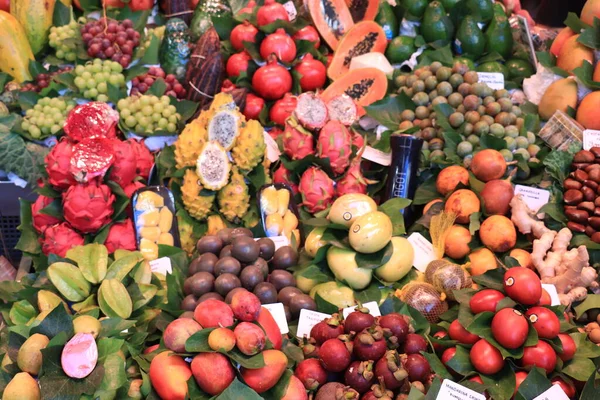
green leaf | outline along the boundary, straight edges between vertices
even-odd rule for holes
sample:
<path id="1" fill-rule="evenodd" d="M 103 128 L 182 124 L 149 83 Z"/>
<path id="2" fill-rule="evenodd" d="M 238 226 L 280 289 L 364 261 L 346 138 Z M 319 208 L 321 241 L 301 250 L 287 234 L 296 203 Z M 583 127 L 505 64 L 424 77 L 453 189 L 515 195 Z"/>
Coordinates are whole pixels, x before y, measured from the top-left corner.
<path id="1" fill-rule="evenodd" d="M 469 325 L 465 326 L 465 329 L 475 335 L 485 338 L 489 337 L 491 334 L 491 323 L 495 313 L 489 312 L 483 312 L 476 315 L 475 316 L 472 321 Z"/>
<path id="2" fill-rule="evenodd" d="M 315 295 L 315 301 L 317 305 L 317 309 L 319 312 L 331 314 L 338 312 L 338 307 L 333 304 L 330 303 L 322 298 L 318 291 Z"/>
<path id="3" fill-rule="evenodd" d="M 108 83 L 107 86 L 108 90 L 107 91 L 107 95 L 109 99 L 109 101 L 113 103 L 113 104 L 117 104 L 120 99 L 126 97 L 126 94 L 124 89 L 119 87 L 119 86 Z"/>
<path id="4" fill-rule="evenodd" d="M 417 188 L 413 202 L 414 205 L 423 205 L 433 200 L 442 198 L 441 194 L 437 191 L 436 186 L 436 176 L 434 175 L 429 177 L 426 181 Z"/>
<path id="5" fill-rule="evenodd" d="M 122 281 L 133 269 L 143 258 L 139 253 L 132 253 L 113 262 L 108 269 L 105 276 L 105 279 L 116 279 Z"/>
<path id="6" fill-rule="evenodd" d="M 71 22 L 71 17 L 72 9 L 61 2 L 61 1 L 57 1 L 54 6 L 53 21 L 53 25 L 57 27 L 67 25 Z"/>
<path id="7" fill-rule="evenodd" d="M 587 379 L 586 383 L 581 393 L 580 400 L 594 400 L 600 398 L 600 384 L 597 384 L 598 374 L 599 373 L 595 373 L 590 375 L 589 379 Z"/>
<path id="8" fill-rule="evenodd" d="M 393 246 L 390 241 L 383 249 L 377 252 L 369 254 L 356 252 L 355 256 L 355 260 L 359 268 L 372 269 L 378 268 L 389 261 L 392 255 L 393 251 Z"/>
<path id="9" fill-rule="evenodd" d="M 593 361 L 588 358 L 580 357 L 577 354 L 574 358 L 568 361 L 563 364 L 562 373 L 576 380 L 580 381 L 584 381 L 595 372 L 595 366 Z"/>
<path id="10" fill-rule="evenodd" d="M 208 344 L 208 337 L 215 328 L 205 328 L 195 333 L 187 339 L 185 346 L 187 352 L 194 353 L 209 352 L 213 352 L 213 351 Z"/>
<path id="11" fill-rule="evenodd" d="M 538 213 L 545 213 L 549 217 L 555 221 L 565 224 L 569 221 L 564 214 L 564 210 L 562 206 L 556 203 L 547 203 L 538 210 Z"/>
<path id="12" fill-rule="evenodd" d="M 235 378 L 233 382 L 217 397 L 213 400 L 260 400 L 263 398 L 258 395 L 255 391 Z"/>
<path id="13" fill-rule="evenodd" d="M 264 358 L 262 353 L 252 356 L 247 356 L 242 353 L 235 347 L 233 350 L 227 353 L 230 359 L 238 363 L 241 367 L 249 369 L 256 369 L 261 368 L 265 366 Z"/>
<path id="14" fill-rule="evenodd" d="M 148 72 L 149 68 L 143 65 L 139 64 L 136 65 L 124 71 L 125 81 L 128 82 L 130 81 L 134 78 L 138 76 L 142 75 Z"/>
<path id="15" fill-rule="evenodd" d="M 507 145 L 506 141 L 501 138 L 488 134 L 482 134 L 480 138 L 480 145 L 482 149 L 490 149 L 499 150 L 506 149 Z"/>
<path id="16" fill-rule="evenodd" d="M 26 91 L 18 93 L 18 99 L 19 105 L 23 110 L 27 110 L 33 108 L 36 104 L 39 99 L 40 99 L 40 95 L 38 93 L 31 91 Z"/>
<path id="17" fill-rule="evenodd" d="M 515 373 L 509 365 L 509 363 L 505 363 L 501 371 L 492 375 L 480 375 L 484 383 L 488 388 L 489 395 L 494 399 L 503 399 L 507 400 L 512 397 L 516 384 L 515 377 Z"/>
<path id="18" fill-rule="evenodd" d="M 553 55 L 548 52 L 536 52 L 537 59 L 544 67 L 550 70 L 554 73 L 564 78 L 569 76 L 568 72 L 556 66 L 556 59 Z"/>
<path id="19" fill-rule="evenodd" d="M 393 227 L 393 236 L 398 236 L 402 235 L 406 233 L 404 222 L 404 218 L 402 212 L 402 210 L 410 206 L 412 200 L 403 198 L 392 198 L 387 201 L 383 204 L 378 207 L 378 210 L 386 214 L 391 219 Z"/>
<path id="20" fill-rule="evenodd" d="M 564 25 L 568 27 L 576 33 L 580 33 L 583 29 L 589 28 L 589 24 L 583 23 L 577 14 L 573 12 L 569 12 L 567 17 L 564 22 Z"/>
<path id="21" fill-rule="evenodd" d="M 150 43 L 140 61 L 140 64 L 145 65 L 152 65 L 159 64 L 159 58 L 160 40 L 156 35 L 152 34 L 151 38 Z M 130 79 L 126 78 L 127 82 Z"/>
<path id="22" fill-rule="evenodd" d="M 292 370 L 286 369 L 284 373 L 275 386 L 266 392 L 260 394 L 262 398 L 268 400 L 278 400 L 282 399 L 285 395 L 290 382 L 290 378 L 293 374 Z"/>
<path id="23" fill-rule="evenodd" d="M 153 299 L 157 292 L 157 286 L 150 284 L 141 284 L 133 283 L 126 288 L 131 298 L 133 305 L 133 312 L 143 307 L 149 303 Z"/>
<path id="24" fill-rule="evenodd" d="M 107 356 L 103 364 L 104 368 L 104 376 L 99 389 L 105 391 L 112 391 L 117 390 L 122 387 L 128 382 L 123 359 L 120 354 L 114 353 Z"/>
<path id="25" fill-rule="evenodd" d="M 103 362 L 110 355 L 119 351 L 122 347 L 125 342 L 123 339 L 108 338 L 104 337 L 97 340 L 98 354 L 98 362 Z"/>
<path id="26" fill-rule="evenodd" d="M 128 329 L 136 324 L 136 321 L 128 320 L 124 320 L 120 318 L 108 318 L 101 321 L 101 329 L 99 337 L 112 337 L 117 336 L 123 331 Z"/>
<path id="27" fill-rule="evenodd" d="M 575 307 L 574 306 L 574 310 L 577 316 L 580 316 L 587 311 L 591 309 L 600 308 L 600 294 L 591 294 L 586 297 L 586 299 Z"/>
<path id="28" fill-rule="evenodd" d="M 577 351 L 576 352 L 576 357 L 589 358 L 596 358 L 600 356 L 600 347 L 593 343 L 589 340 L 587 334 L 583 333 L 575 332 L 577 333 L 571 333 L 570 336 L 575 342 Z"/>
<path id="29" fill-rule="evenodd" d="M 437 125 L 443 128 L 444 133 L 443 134 L 446 141 L 445 146 L 455 150 L 457 146 L 462 140 L 455 130 L 450 124 L 448 120 L 449 116 L 454 113 L 454 109 L 450 105 L 446 103 L 441 103 L 433 107 L 436 113 L 437 118 L 436 121 Z"/>
<path id="30" fill-rule="evenodd" d="M 400 115 L 405 109 L 414 110 L 416 109 L 416 104 L 403 92 L 394 97 L 390 96 L 376 102 L 369 106 L 364 107 L 367 115 L 386 127 L 392 130 L 397 130 L 401 122 Z"/>
<path id="31" fill-rule="evenodd" d="M 452 380 L 453 378 L 444 365 L 440 360 L 435 353 L 429 353 L 422 351 L 421 354 L 424 358 L 425 357 L 434 373 L 438 376 L 443 379 L 448 379 Z"/>
<path id="32" fill-rule="evenodd" d="M 581 66 L 578 67 L 573 70 L 573 74 L 586 86 L 590 89 L 595 90 L 600 89 L 600 82 L 594 82 L 593 77 L 594 67 L 588 61 L 584 60 Z"/>
<path id="33" fill-rule="evenodd" d="M 378 303 L 381 299 L 381 295 L 382 293 L 380 289 L 378 283 L 372 282 L 367 288 L 361 291 L 357 291 L 354 296 L 356 300 L 362 303 L 362 304 L 374 301 Z"/>
<path id="34" fill-rule="evenodd" d="M 483 274 L 472 278 L 474 282 L 488 288 L 494 289 L 502 291 L 504 286 L 503 284 L 504 270 L 500 268 L 496 268 L 487 271 Z"/>
<path id="35" fill-rule="evenodd" d="M 107 248 L 103 245 L 94 243 L 83 246 L 79 246 L 72 249 L 67 252 L 67 258 L 76 261 L 85 279 L 94 284 L 98 284 L 105 278 L 107 270 L 108 256 Z"/>
<path id="36" fill-rule="evenodd" d="M 594 50 L 600 49 L 600 19 L 594 17 L 593 26 L 587 27 L 581 31 L 581 33 L 577 39 L 577 43 L 578 42 L 589 48 L 596 49 Z"/>
<path id="37" fill-rule="evenodd" d="M 593 242 L 587 235 L 583 234 L 575 234 L 572 240 L 571 241 L 571 246 L 576 247 L 583 245 L 584 246 L 588 248 L 588 250 L 600 250 L 600 244 Z"/>
<path id="38" fill-rule="evenodd" d="M 13 303 L 9 313 L 11 322 L 16 325 L 22 325 L 26 324 L 30 321 L 37 316 L 37 312 L 30 302 L 26 300 L 23 300 Z"/>
<path id="39" fill-rule="evenodd" d="M 446 363 L 447 367 L 463 375 L 466 375 L 472 372 L 474 368 L 470 360 L 470 351 L 461 345 L 457 345 L 455 355 Z"/>
<path id="40" fill-rule="evenodd" d="M 475 212 L 477 213 L 472 213 L 469 218 L 470 218 L 469 229 L 471 235 L 474 236 L 476 232 L 480 229 L 480 224 L 481 212 Z"/>
<path id="41" fill-rule="evenodd" d="M 151 95 L 153 95 L 159 97 L 163 95 L 166 91 L 167 86 L 165 81 L 161 78 L 157 78 L 154 83 L 148 90 L 146 94 Z"/>
<path id="42" fill-rule="evenodd" d="M 66 333 L 68 337 L 72 336 L 74 332 L 73 322 L 70 315 L 68 314 L 63 306 L 57 306 L 43 319 L 39 325 L 31 329 L 31 333 L 40 333 L 50 338 L 52 338 L 62 332 Z"/>
<path id="43" fill-rule="evenodd" d="M 198 103 L 186 100 L 179 100 L 169 95 L 170 100 L 170 104 L 175 106 L 176 110 L 181 116 L 182 121 L 186 121 L 190 119 L 196 112 L 198 108 L 199 104 Z"/>

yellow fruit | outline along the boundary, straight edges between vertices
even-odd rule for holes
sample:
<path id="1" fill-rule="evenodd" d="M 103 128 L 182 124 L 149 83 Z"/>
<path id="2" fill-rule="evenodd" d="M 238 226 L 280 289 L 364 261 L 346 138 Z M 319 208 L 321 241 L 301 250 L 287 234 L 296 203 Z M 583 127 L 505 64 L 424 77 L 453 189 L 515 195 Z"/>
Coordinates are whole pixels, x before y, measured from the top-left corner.
<path id="1" fill-rule="evenodd" d="M 298 227 L 298 219 L 294 213 L 290 210 L 288 209 L 283 218 L 283 230 L 288 233 L 293 231 L 294 230 Z"/>
<path id="2" fill-rule="evenodd" d="M 169 232 L 171 231 L 173 219 L 173 214 L 167 207 L 163 207 L 160 211 L 159 216 L 159 226 L 160 230 L 162 233 Z"/>
<path id="3" fill-rule="evenodd" d="M 149 261 L 150 261 L 154 260 L 158 258 L 158 245 L 153 242 L 147 239 L 143 238 L 142 238 L 140 242 L 140 251 L 145 259 Z"/>
<path id="4" fill-rule="evenodd" d="M 227 227 L 223 219 L 218 215 L 211 215 L 210 217 L 209 215 L 207 222 L 208 224 L 207 235 L 215 235 L 221 230 L 226 228 Z"/>
<path id="5" fill-rule="evenodd" d="M 206 142 L 208 137 L 206 129 L 203 125 L 206 123 L 201 118 L 197 118 L 186 125 L 184 129 L 178 138 L 174 145 L 175 149 L 175 155 L 176 165 L 178 169 L 195 166 L 197 160 L 202 148 Z"/>
<path id="6" fill-rule="evenodd" d="M 578 87 L 577 82 L 573 79 L 564 78 L 554 82 L 547 88 L 542 97 L 538 107 L 539 113 L 543 120 L 548 120 L 558 109 L 566 113 L 569 107 L 576 109 L 577 107 L 578 93 L 577 94 Z"/>
<path id="7" fill-rule="evenodd" d="M 261 211 L 268 216 L 277 212 L 278 212 L 279 202 L 278 204 L 279 198 L 277 189 L 273 186 L 269 186 L 261 192 L 260 204 L 261 202 Z"/>
<path id="8" fill-rule="evenodd" d="M 59 296 L 52 292 L 45 290 L 40 290 L 37 296 L 38 310 L 41 312 L 47 311 L 51 311 L 59 305 L 64 304 L 62 300 Z"/>
<path id="9" fill-rule="evenodd" d="M 278 236 L 282 233 L 284 225 L 284 221 L 281 215 L 277 213 L 267 215 L 265 222 L 266 234 L 268 237 L 274 236 Z"/>
<path id="10" fill-rule="evenodd" d="M 248 171 L 260 164 L 264 157 L 266 146 L 264 139 L 264 129 L 258 121 L 254 120 L 249 120 L 241 130 L 235 144 L 231 152 L 231 155 L 235 163 L 240 169 Z"/>
<path id="11" fill-rule="evenodd" d="M 158 244 L 173 246 L 174 244 L 174 240 L 173 236 L 169 233 L 161 233 L 158 239 Z"/>
<path id="12" fill-rule="evenodd" d="M 221 190 L 218 193 L 217 198 L 219 206 L 219 210 L 226 219 L 233 222 L 244 217 L 249 209 L 250 197 L 247 184 L 245 182 L 244 177 L 237 168 L 233 168 L 230 182 Z"/>
<path id="13" fill-rule="evenodd" d="M 12 360 L 10 358 L 6 352 L 3 358 L 0 366 L 3 371 L 8 372 L 7 368 L 6 367 L 13 364 Z"/>
<path id="14" fill-rule="evenodd" d="M 161 231 L 159 227 L 142 227 L 139 231 L 141 237 L 150 241 L 154 242 L 158 241 L 158 239 L 161 233 Z"/>
<path id="15" fill-rule="evenodd" d="M 309 233 L 306 239 L 304 244 L 306 252 L 313 258 L 316 256 L 318 250 L 326 244 L 323 240 L 321 240 L 327 228 L 321 227 L 316 227 Z"/>
<path id="16" fill-rule="evenodd" d="M 342 196 L 335 200 L 330 210 L 328 217 L 332 223 L 340 224 L 345 226 L 350 227 L 357 218 L 366 214 L 377 210 L 377 205 L 373 199 L 367 195 L 355 193 L 356 194 L 347 194 Z"/>
<path id="17" fill-rule="evenodd" d="M 388 244 L 391 239 L 393 230 L 393 226 L 389 217 L 382 212 L 376 211 L 364 215 L 354 220 L 349 233 L 349 242 L 353 249 L 362 253 L 374 253 L 382 249 Z"/>
<path id="18" fill-rule="evenodd" d="M 4 390 L 2 400 L 37 400 L 41 399 L 41 395 L 39 386 L 36 380 L 29 374 L 25 372 L 20 372 L 13 377 Z"/>
<path id="19" fill-rule="evenodd" d="M 137 197 L 136 202 L 136 210 L 150 210 L 159 208 L 164 206 L 164 201 L 163 197 L 156 193 L 150 190 L 142 191 Z"/>
<path id="20" fill-rule="evenodd" d="M 37 375 L 42 365 L 42 355 L 41 350 L 45 348 L 49 342 L 49 338 L 41 334 L 37 333 L 30 336 L 22 345 L 18 352 L 17 359 L 17 363 L 21 371 L 29 373 L 33 375 Z"/>
<path id="21" fill-rule="evenodd" d="M 27 36 L 29 43 L 34 54 L 39 54 L 44 48 L 48 44 L 48 40 L 50 29 L 53 25 L 53 16 L 56 0 L 18 0 L 10 2 L 10 12 L 22 25 Z"/>
<path id="22" fill-rule="evenodd" d="M 139 220 L 142 226 L 147 227 L 158 227 L 158 226 L 160 219 L 160 215 L 158 210 L 155 209 L 151 211 L 147 211 L 140 215 Z"/>
<path id="23" fill-rule="evenodd" d="M 198 238 L 194 233 L 194 228 L 191 222 L 189 217 L 184 217 L 182 212 L 178 212 L 177 215 L 178 227 L 181 247 L 190 257 L 195 250 Z"/>
<path id="24" fill-rule="evenodd" d="M 286 212 L 289 212 L 290 191 L 286 189 L 280 189 L 277 191 L 278 201 L 278 213 L 283 216 L 285 216 Z"/>
<path id="25" fill-rule="evenodd" d="M 212 208 L 215 199 L 215 195 L 202 193 L 203 188 L 200 184 L 198 175 L 192 170 L 188 169 L 185 174 L 183 180 L 183 184 L 181 188 L 182 194 L 182 198 L 185 208 L 192 217 L 198 220 L 205 220 Z"/>
<path id="26" fill-rule="evenodd" d="M 394 282 L 398 281 L 408 274 L 412 267 L 414 259 L 414 250 L 412 245 L 406 238 L 400 237 L 393 237 L 391 240 L 393 247 L 393 252 L 389 261 L 374 271 L 375 275 L 386 282 Z"/>
<path id="27" fill-rule="evenodd" d="M 0 11 L 0 70 L 12 76 L 18 84 L 32 79 L 29 69 L 29 62 L 35 59 L 24 28 L 18 20 L 12 15 L 4 11 Z"/>
<path id="28" fill-rule="evenodd" d="M 284 230 L 283 233 L 287 238 L 291 246 L 295 248 L 297 250 L 298 246 L 300 242 L 300 232 L 298 229 L 294 229 L 294 230 L 290 232 Z"/>
<path id="29" fill-rule="evenodd" d="M 88 315 L 82 315 L 77 317 L 73 320 L 74 330 L 75 334 L 80 333 L 87 333 L 92 334 L 96 339 L 101 329 L 101 324 L 97 319 L 92 316 Z"/>

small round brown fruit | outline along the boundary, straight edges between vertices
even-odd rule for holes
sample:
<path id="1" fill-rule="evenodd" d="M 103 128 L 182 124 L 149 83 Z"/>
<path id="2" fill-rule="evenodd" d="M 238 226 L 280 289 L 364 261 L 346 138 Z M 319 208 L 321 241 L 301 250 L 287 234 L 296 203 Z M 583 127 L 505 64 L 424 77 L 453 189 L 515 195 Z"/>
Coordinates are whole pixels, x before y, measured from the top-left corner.
<path id="1" fill-rule="evenodd" d="M 294 276 L 289 272 L 285 270 L 274 270 L 268 278 L 268 282 L 272 283 L 275 287 L 278 292 L 285 287 L 292 286 L 296 286 L 296 282 Z"/>
<path id="2" fill-rule="evenodd" d="M 285 305 L 289 306 L 291 299 L 300 294 L 303 294 L 301 290 L 296 287 L 291 286 L 287 286 L 280 290 L 277 297 L 277 301 L 282 303 Z"/>
<path id="3" fill-rule="evenodd" d="M 211 293 L 207 293 L 202 296 L 197 300 L 197 304 L 199 304 L 209 299 L 213 299 L 222 301 L 225 299 L 221 295 L 215 292 L 209 292 Z"/>
<path id="4" fill-rule="evenodd" d="M 198 272 L 206 272 L 214 274 L 214 267 L 219 258 L 213 253 L 206 253 L 201 255 L 192 261 L 189 268 L 188 274 L 191 276 Z"/>
<path id="5" fill-rule="evenodd" d="M 201 238 L 197 243 L 197 249 L 200 254 L 208 253 L 212 253 L 216 255 L 220 252 L 223 246 L 223 242 L 218 236 L 212 235 L 208 235 Z"/>
<path id="6" fill-rule="evenodd" d="M 494 252 L 505 252 L 513 248 L 516 243 L 516 230 L 514 225 L 511 220 L 506 217 L 499 215 L 495 215 L 487 218 L 481 225 L 479 232 L 480 238 L 483 244 L 489 249 Z"/>
<path id="7" fill-rule="evenodd" d="M 267 238 L 262 238 L 257 241 L 260 247 L 259 257 L 263 258 L 265 260 L 271 260 L 275 252 L 275 247 L 274 243 L 271 239 Z"/>
<path id="8" fill-rule="evenodd" d="M 489 181 L 485 184 L 483 189 L 480 194 L 482 199 L 485 211 L 489 215 L 506 215 L 510 208 L 510 202 L 514 195 L 514 190 L 510 182 L 505 180 L 496 179 Z"/>
<path id="9" fill-rule="evenodd" d="M 254 289 L 259 283 L 264 282 L 264 278 L 263 271 L 257 266 L 253 265 L 249 265 L 242 270 L 240 276 L 240 280 L 243 287 L 249 291 L 253 291 Z"/>
<path id="10" fill-rule="evenodd" d="M 222 257 L 215 265 L 215 276 L 219 276 L 226 273 L 228 273 L 238 276 L 241 270 L 241 264 L 236 258 L 232 257 Z"/>
<path id="11" fill-rule="evenodd" d="M 271 304 L 277 302 L 277 296 L 278 296 L 276 287 L 272 283 L 266 282 L 259 283 L 254 289 L 253 292 L 259 299 L 262 304 Z"/>
<path id="12" fill-rule="evenodd" d="M 297 319 L 301 310 L 304 309 L 315 311 L 317 310 L 317 306 L 315 301 L 308 295 L 304 294 L 299 294 L 292 297 L 289 302 L 289 306 L 292 317 L 292 319 Z"/>
<path id="13" fill-rule="evenodd" d="M 297 251 L 290 246 L 283 246 L 276 250 L 273 257 L 271 262 L 272 268 L 276 270 L 284 270 L 296 266 L 298 261 L 298 255 Z"/>
<path id="14" fill-rule="evenodd" d="M 251 263 L 255 261 L 259 256 L 260 250 L 260 245 L 250 237 L 246 236 L 239 236 L 232 240 L 232 256 L 241 262 L 246 263 Z"/>
<path id="15" fill-rule="evenodd" d="M 226 296 L 230 291 L 238 287 L 241 287 L 241 282 L 237 276 L 230 273 L 224 273 L 216 278 L 215 283 L 215 288 L 216 292 L 222 296 Z"/>

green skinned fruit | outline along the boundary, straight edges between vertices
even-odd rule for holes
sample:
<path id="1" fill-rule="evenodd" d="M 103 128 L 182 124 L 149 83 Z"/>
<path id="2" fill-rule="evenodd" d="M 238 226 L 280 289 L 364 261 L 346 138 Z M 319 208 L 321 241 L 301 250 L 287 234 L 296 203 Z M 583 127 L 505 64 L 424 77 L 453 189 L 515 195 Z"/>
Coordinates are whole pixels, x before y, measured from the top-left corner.
<path id="1" fill-rule="evenodd" d="M 140 253 L 135 252 L 118 259 L 111 264 L 106 274 L 105 279 L 116 279 L 122 281 L 133 269 L 143 258 Z"/>
<path id="2" fill-rule="evenodd" d="M 469 58 L 478 59 L 483 53 L 485 49 L 485 38 L 474 18 L 467 15 L 461 23 L 457 32 L 455 41 L 454 42 L 454 48 L 457 53 Z"/>
<path id="3" fill-rule="evenodd" d="M 133 306 L 131 298 L 125 286 L 121 282 L 116 279 L 109 279 L 103 281 L 98 291 L 98 301 L 101 311 L 107 316 L 111 318 L 119 318 L 126 319 L 130 317 L 133 309 Z"/>
<path id="4" fill-rule="evenodd" d="M 301 270 L 300 272 L 299 270 L 296 274 L 294 274 L 296 281 L 296 287 L 298 287 L 301 291 L 305 293 L 309 293 L 319 282 L 316 280 L 308 278 L 306 278 L 300 275 Z"/>
<path id="5" fill-rule="evenodd" d="M 349 287 L 334 281 L 318 284 L 310 292 L 310 297 L 314 299 L 317 294 L 324 300 L 334 305 L 339 308 L 346 308 L 355 305 L 354 291 Z"/>
<path id="6" fill-rule="evenodd" d="M 336 277 L 336 279 L 347 283 L 352 289 L 359 290 L 366 288 L 371 282 L 373 272 L 371 269 L 359 268 L 355 260 L 356 252 L 348 249 L 343 249 L 335 247 L 331 247 L 327 252 L 327 262 L 330 269 Z"/>
<path id="7" fill-rule="evenodd" d="M 393 252 L 389 261 L 385 264 L 375 270 L 375 275 L 382 280 L 388 282 L 394 282 L 398 281 L 408 274 L 412 267 L 414 259 L 414 250 L 408 239 L 401 237 L 394 237 L 390 240 L 393 246 Z"/>
<path id="8" fill-rule="evenodd" d="M 420 20 L 422 18 L 427 6 L 427 0 L 403 0 L 402 5 L 406 13 L 405 17 L 409 20 L 416 21 Z"/>
<path id="9" fill-rule="evenodd" d="M 507 17 L 500 4 L 496 3 L 493 8 L 494 10 L 494 15 L 490 24 L 485 32 L 486 42 L 486 52 L 496 52 L 501 55 L 504 59 L 507 59 L 512 55 L 513 43 L 512 31 Z"/>
<path id="10" fill-rule="evenodd" d="M 392 6 L 386 1 L 384 2 L 380 2 L 379 10 L 375 20 L 383 29 L 385 33 L 388 40 L 391 40 L 398 34 L 399 28 L 398 20 L 395 15 Z"/>
<path id="11" fill-rule="evenodd" d="M 504 79 L 507 80 L 509 79 L 509 72 L 507 68 L 502 64 L 496 61 L 492 61 L 494 62 L 489 62 L 481 64 L 475 69 L 479 72 L 501 73 L 504 75 Z"/>
<path id="12" fill-rule="evenodd" d="M 448 45 L 454 36 L 454 26 L 447 16 L 446 11 L 443 6 L 439 1 L 433 1 L 426 8 L 421 26 L 421 32 L 426 42 L 431 43 L 436 42 L 442 46 Z"/>
<path id="13" fill-rule="evenodd" d="M 469 11 L 469 15 L 474 16 L 477 22 L 482 22 L 487 23 L 493 18 L 494 14 L 493 4 L 493 0 L 466 0 L 466 6 Z"/>
<path id="14" fill-rule="evenodd" d="M 84 277 L 80 269 L 73 265 L 65 262 L 57 262 L 48 267 L 47 273 L 50 280 L 63 297 L 72 302 L 78 302 L 82 301 L 90 295 L 91 285 Z"/>

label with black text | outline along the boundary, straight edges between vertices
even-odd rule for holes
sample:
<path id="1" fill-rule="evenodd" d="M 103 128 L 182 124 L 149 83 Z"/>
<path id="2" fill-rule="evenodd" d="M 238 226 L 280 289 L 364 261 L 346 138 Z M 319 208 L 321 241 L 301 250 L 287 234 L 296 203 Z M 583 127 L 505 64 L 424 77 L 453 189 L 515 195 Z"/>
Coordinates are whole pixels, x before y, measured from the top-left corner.
<path id="1" fill-rule="evenodd" d="M 465 387 L 448 379 L 444 379 L 442 383 L 441 387 L 435 400 L 484 400 L 487 398 L 483 395 L 471 389 Z"/>
<path id="2" fill-rule="evenodd" d="M 514 195 L 521 195 L 522 199 L 526 204 L 532 211 L 536 212 L 543 206 L 549 202 L 550 196 L 550 192 L 547 190 L 521 185 L 515 185 Z"/>
<path id="3" fill-rule="evenodd" d="M 534 400 L 569 400 L 569 398 L 560 386 L 555 384 L 549 389 L 533 399 Z"/>
<path id="4" fill-rule="evenodd" d="M 290 243 L 289 239 L 285 236 L 273 236 L 267 238 L 272 240 L 275 246 L 275 250 L 280 249 L 278 248 L 288 246 L 291 244 Z M 253 240 L 257 241 L 261 238 L 256 238 Z"/>
<path id="5" fill-rule="evenodd" d="M 282 303 L 274 303 L 270 304 L 263 304 L 262 307 L 266 308 L 270 313 L 272 315 L 280 330 L 281 334 L 287 334 L 289 331 L 289 329 L 285 313 L 284 307 Z"/>
<path id="6" fill-rule="evenodd" d="M 300 310 L 297 333 L 297 338 L 310 337 L 310 333 L 313 327 L 318 323 L 331 316 L 330 314 L 322 313 L 305 309 Z"/>
<path id="7" fill-rule="evenodd" d="M 414 251 L 414 257 L 413 266 L 418 270 L 424 273 L 429 263 L 437 258 L 432 244 L 423 236 L 420 233 L 414 232 L 406 239 L 412 244 Z"/>
<path id="8" fill-rule="evenodd" d="M 595 130 L 587 129 L 583 131 L 583 149 L 585 150 L 589 150 L 590 148 L 600 146 L 600 130 Z"/>
<path id="9" fill-rule="evenodd" d="M 479 82 L 485 83 L 491 88 L 495 90 L 499 90 L 504 89 L 504 75 L 501 73 L 478 72 Z"/>
<path id="10" fill-rule="evenodd" d="M 171 263 L 170 258 L 166 257 L 163 257 L 158 259 L 150 261 L 149 264 L 152 272 L 155 273 L 159 273 L 164 275 L 171 274 L 172 272 L 172 267 Z"/>

